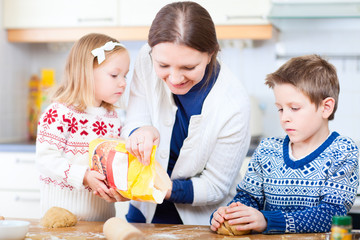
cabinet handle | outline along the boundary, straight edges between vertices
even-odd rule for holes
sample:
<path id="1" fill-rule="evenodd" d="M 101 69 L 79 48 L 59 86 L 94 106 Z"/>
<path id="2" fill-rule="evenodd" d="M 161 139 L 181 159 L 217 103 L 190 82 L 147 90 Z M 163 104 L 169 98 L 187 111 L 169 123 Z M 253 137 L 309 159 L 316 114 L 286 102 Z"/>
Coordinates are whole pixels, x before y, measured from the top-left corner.
<path id="1" fill-rule="evenodd" d="M 113 18 L 78 18 L 78 22 L 80 23 L 85 22 L 112 22 L 114 21 Z"/>
<path id="2" fill-rule="evenodd" d="M 18 202 L 40 202 L 40 198 L 35 198 L 37 197 L 32 198 L 28 197 L 15 196 L 15 201 Z"/>
<path id="3" fill-rule="evenodd" d="M 16 158 L 15 161 L 16 164 L 35 164 L 35 160 L 33 159 L 28 159 Z"/>
<path id="4" fill-rule="evenodd" d="M 265 19 L 265 16 L 257 15 L 250 15 L 246 16 L 240 15 L 226 15 L 226 19 L 229 20 L 244 19 Z"/>

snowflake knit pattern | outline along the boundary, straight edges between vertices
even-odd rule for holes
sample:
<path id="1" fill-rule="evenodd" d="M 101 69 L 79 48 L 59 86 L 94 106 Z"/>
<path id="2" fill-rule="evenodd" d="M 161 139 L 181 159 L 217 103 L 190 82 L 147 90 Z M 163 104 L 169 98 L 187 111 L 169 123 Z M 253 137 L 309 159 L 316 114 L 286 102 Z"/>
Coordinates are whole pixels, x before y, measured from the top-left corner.
<path id="1" fill-rule="evenodd" d="M 255 152 L 249 164 L 247 172 L 244 178 L 237 188 L 238 192 L 232 202 L 239 201 L 244 204 L 256 208 L 262 212 L 268 223 L 265 233 L 280 233 L 327 232 L 331 227 L 332 215 L 346 215 L 354 203 L 358 186 L 358 164 L 359 150 L 353 141 L 349 138 L 341 136 L 334 131 L 321 146 L 309 155 L 299 160 L 292 160 L 289 156 L 289 138 L 269 138 L 262 140 Z"/>
<path id="2" fill-rule="evenodd" d="M 38 125 L 38 130 L 36 146 L 36 158 L 37 166 L 40 172 L 41 188 L 41 198 L 43 211 L 52 206 L 58 206 L 66 208 L 74 213 L 83 220 L 106 220 L 106 217 L 112 216 L 114 211 L 112 206 L 102 199 L 92 194 L 90 189 L 82 184 L 86 170 L 89 168 L 88 150 L 90 141 L 100 137 L 120 137 L 121 123 L 116 111 L 108 111 L 104 108 L 100 107 L 87 108 L 85 112 L 79 112 L 72 107 L 66 106 L 60 103 L 52 103 L 44 112 L 40 118 Z M 65 195 L 68 199 L 64 200 Z"/>

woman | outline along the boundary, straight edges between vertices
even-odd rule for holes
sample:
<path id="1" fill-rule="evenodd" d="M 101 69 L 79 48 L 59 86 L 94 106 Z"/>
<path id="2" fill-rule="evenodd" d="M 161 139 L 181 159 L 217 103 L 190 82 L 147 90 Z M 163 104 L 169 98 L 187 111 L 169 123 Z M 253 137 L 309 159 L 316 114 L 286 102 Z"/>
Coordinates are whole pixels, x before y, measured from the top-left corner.
<path id="1" fill-rule="evenodd" d="M 144 164 L 148 164 L 152 144 L 158 145 L 156 158 L 168 173 L 172 181 L 172 188 L 166 196 L 163 205 L 131 201 L 127 217 L 128 222 L 136 222 L 208 225 L 210 215 L 216 208 L 229 201 L 235 193 L 235 185 L 241 164 L 246 154 L 250 140 L 249 127 L 250 107 L 247 95 L 240 81 L 234 77 L 227 67 L 216 59 L 219 48 L 214 24 L 208 12 L 198 4 L 193 2 L 177 2 L 166 5 L 158 12 L 149 30 L 148 43 L 141 50 L 135 66 L 123 136 L 129 136 L 127 143 L 127 150 L 138 157 Z M 153 126 L 159 130 L 160 136 L 155 132 L 148 126 Z"/>

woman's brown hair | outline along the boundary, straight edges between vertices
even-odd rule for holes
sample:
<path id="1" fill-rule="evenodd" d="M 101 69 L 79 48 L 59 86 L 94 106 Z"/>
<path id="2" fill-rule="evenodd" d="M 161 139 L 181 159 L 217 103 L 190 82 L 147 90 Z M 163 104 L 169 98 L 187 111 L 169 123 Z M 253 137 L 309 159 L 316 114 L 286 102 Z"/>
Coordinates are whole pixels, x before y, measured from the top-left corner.
<path id="1" fill-rule="evenodd" d="M 214 24 L 210 15 L 207 10 L 197 3 L 188 1 L 178 2 L 171 3 L 163 7 L 157 14 L 151 25 L 148 37 L 148 43 L 151 48 L 160 43 L 169 42 L 187 46 L 197 50 L 201 52 L 205 52 L 213 55 L 208 66 L 209 68 L 209 72 L 208 76 L 210 77 L 216 68 L 216 60 L 219 47 Z"/>

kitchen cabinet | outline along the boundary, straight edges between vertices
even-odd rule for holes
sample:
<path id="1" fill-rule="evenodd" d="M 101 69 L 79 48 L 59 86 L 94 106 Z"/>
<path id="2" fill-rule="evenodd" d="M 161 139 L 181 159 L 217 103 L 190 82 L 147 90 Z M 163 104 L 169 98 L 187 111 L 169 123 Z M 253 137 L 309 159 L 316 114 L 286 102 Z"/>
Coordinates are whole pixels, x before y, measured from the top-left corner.
<path id="1" fill-rule="evenodd" d="M 0 152 L 0 161 L 1 165 L 0 172 L 0 216 L 4 216 L 7 218 L 24 218 L 22 217 L 38 219 L 41 218 L 40 213 L 40 197 L 39 174 L 35 165 L 35 152 Z M 125 214 L 127 213 L 129 202 L 120 202 L 115 204 L 116 212 L 116 216 L 125 220 Z"/>
<path id="2" fill-rule="evenodd" d="M 137 1 L 123 0 L 106 0 L 102 1 L 94 0 L 4 0 L 3 11 L 3 17 L 4 27 L 7 31 L 8 38 L 8 42 L 74 42 L 82 36 L 92 32 L 97 32 L 110 35 L 122 41 L 141 40 L 146 40 L 150 26 L 158 10 L 172 0 L 156 0 L 152 1 L 142 0 Z M 272 36 L 272 27 L 265 17 L 270 7 L 269 0 L 224 0 L 220 3 L 215 0 L 196 0 L 208 10 L 216 25 L 217 34 L 219 39 L 252 39 L 257 40 L 270 39 Z"/>
<path id="3" fill-rule="evenodd" d="M 15 217 L 40 218 L 40 202 L 39 179 L 39 175 L 35 166 L 35 152 L 0 152 L 0 160 L 1 164 L 0 173 L 0 204 L 1 206 L 0 215 L 7 217 Z"/>
<path id="4" fill-rule="evenodd" d="M 223 0 L 220 4 L 218 0 L 193 0 L 208 10 L 216 26 L 217 25 L 239 25 L 248 24 L 252 25 L 261 24 L 268 24 L 266 16 L 270 8 L 270 0 Z M 148 0 L 137 1 L 121 0 L 119 7 L 119 17 L 120 25 L 125 26 L 150 26 L 157 12 L 165 5 L 174 1 L 171 0 L 158 0 L 146 1 Z"/>
<path id="5" fill-rule="evenodd" d="M 117 8 L 118 0 L 103 0 L 101 1 L 95 0 L 16 0 L 3 0 L 3 14 L 4 28 L 8 29 L 31 28 L 51 28 L 66 27 L 113 26 L 117 25 Z"/>

